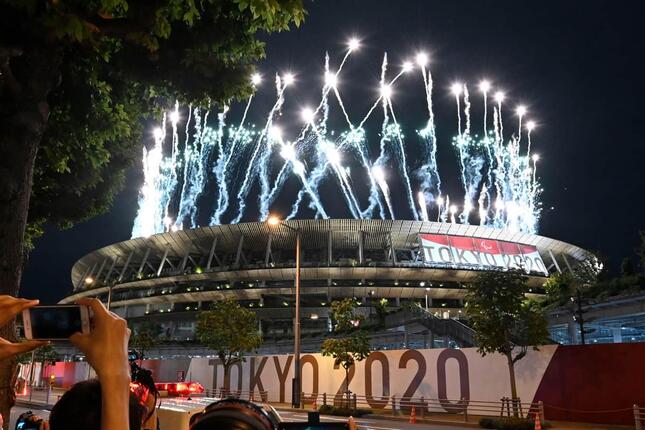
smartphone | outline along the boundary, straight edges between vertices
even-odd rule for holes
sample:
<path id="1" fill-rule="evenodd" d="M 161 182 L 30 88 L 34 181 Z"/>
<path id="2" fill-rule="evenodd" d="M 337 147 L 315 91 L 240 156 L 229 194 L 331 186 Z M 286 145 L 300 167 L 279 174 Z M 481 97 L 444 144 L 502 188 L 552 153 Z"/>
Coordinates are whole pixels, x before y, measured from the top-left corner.
<path id="1" fill-rule="evenodd" d="M 37 306 L 24 310 L 22 314 L 25 337 L 28 339 L 49 340 L 67 340 L 74 332 L 89 333 L 90 329 L 89 309 L 85 306 L 73 305 L 54 305 L 50 306 Z"/>

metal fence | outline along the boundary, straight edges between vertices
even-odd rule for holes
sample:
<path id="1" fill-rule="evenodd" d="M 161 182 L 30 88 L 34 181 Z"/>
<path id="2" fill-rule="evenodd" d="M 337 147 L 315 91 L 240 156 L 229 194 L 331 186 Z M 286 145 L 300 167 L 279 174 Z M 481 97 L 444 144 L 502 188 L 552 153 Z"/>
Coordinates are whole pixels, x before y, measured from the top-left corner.
<path id="1" fill-rule="evenodd" d="M 503 398 L 498 401 L 485 401 L 469 399 L 444 399 L 420 397 L 374 396 L 365 396 L 352 393 L 348 395 L 339 393 L 335 394 L 321 393 L 301 393 L 301 408 L 328 405 L 353 409 L 362 408 L 371 409 L 375 412 L 383 412 L 387 411 L 393 415 L 410 414 L 413 408 L 417 416 L 423 417 L 427 414 L 463 414 L 464 421 L 468 421 L 469 415 L 506 416 L 532 417 L 536 414 L 540 416 L 540 420 L 544 423 L 544 406 L 541 401 L 532 403 L 523 402 L 519 399 Z"/>
<path id="2" fill-rule="evenodd" d="M 248 400 L 254 402 L 268 402 L 268 396 L 269 392 L 265 390 L 234 390 L 222 388 L 218 388 L 216 389 L 205 389 L 204 395 L 208 397 L 221 398 L 230 398 L 230 397 Z"/>
<path id="3" fill-rule="evenodd" d="M 635 430 L 642 430 L 644 426 L 645 422 L 645 407 L 638 407 L 640 406 L 635 404 L 633 407 Z"/>

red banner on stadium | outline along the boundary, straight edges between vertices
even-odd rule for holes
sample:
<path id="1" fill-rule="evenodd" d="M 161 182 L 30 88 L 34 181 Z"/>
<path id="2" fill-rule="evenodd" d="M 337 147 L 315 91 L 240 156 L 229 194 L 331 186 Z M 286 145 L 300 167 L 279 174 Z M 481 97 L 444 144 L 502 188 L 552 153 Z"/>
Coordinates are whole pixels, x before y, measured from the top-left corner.
<path id="1" fill-rule="evenodd" d="M 521 268 L 529 273 L 535 273 L 548 274 L 540 254 L 535 246 L 495 240 L 462 236 L 431 234 L 419 234 L 424 253 L 424 258 L 427 264 L 435 265 L 459 267 L 475 269 L 495 268 L 510 269 L 517 269 Z"/>

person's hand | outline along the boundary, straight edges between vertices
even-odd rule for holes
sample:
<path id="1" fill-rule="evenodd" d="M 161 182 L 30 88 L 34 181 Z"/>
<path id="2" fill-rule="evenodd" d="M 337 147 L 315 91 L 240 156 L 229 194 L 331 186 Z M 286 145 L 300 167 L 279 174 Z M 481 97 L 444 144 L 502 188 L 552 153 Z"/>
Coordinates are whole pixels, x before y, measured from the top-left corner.
<path id="1" fill-rule="evenodd" d="M 76 304 L 91 307 L 93 315 L 92 320 L 93 326 L 91 332 L 86 334 L 76 333 L 70 337 L 70 341 L 84 353 L 89 363 L 97 373 L 100 382 L 102 399 L 101 430 L 127 430 L 129 426 L 129 398 L 130 394 L 129 385 L 130 381 L 128 357 L 128 344 L 130 333 L 125 320 L 108 311 L 98 299 L 79 299 Z"/>
<path id="2" fill-rule="evenodd" d="M 18 314 L 24 310 L 32 307 L 38 305 L 39 301 L 35 300 L 20 299 L 7 295 L 0 295 L 0 327 L 4 326 L 14 318 Z M 28 352 L 34 349 L 50 343 L 46 341 L 30 340 L 25 342 L 13 343 L 1 337 L 0 338 L 0 360 L 4 360 L 13 356 Z"/>
<path id="3" fill-rule="evenodd" d="M 85 298 L 77 301 L 77 304 L 90 307 L 92 311 L 92 329 L 90 333 L 85 334 L 77 332 L 70 337 L 70 341 L 86 355 L 89 364 L 93 367 L 102 383 L 105 379 L 124 378 L 129 379 L 128 344 L 130 333 L 126 321 L 113 313 L 109 312 L 98 299 Z"/>

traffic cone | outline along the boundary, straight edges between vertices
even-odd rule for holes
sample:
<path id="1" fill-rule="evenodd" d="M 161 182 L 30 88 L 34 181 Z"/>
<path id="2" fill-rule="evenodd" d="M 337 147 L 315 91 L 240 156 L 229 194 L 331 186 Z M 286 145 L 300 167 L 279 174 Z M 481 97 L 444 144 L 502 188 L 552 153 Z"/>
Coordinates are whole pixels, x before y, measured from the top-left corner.
<path id="1" fill-rule="evenodd" d="M 348 420 L 348 426 L 349 430 L 357 430 L 357 425 L 353 417 L 354 416 L 350 416 Z"/>
<path id="2" fill-rule="evenodd" d="M 415 424 L 417 423 L 416 414 L 416 410 L 414 406 L 412 406 L 409 422 L 411 424 Z"/>
<path id="3" fill-rule="evenodd" d="M 534 423 L 534 430 L 542 430 L 542 428 L 539 414 L 536 411 L 534 415 L 535 416 Z"/>

